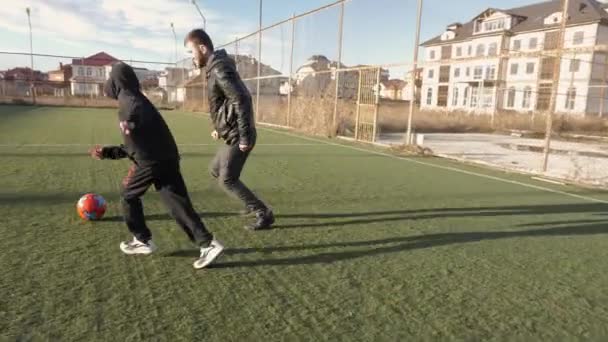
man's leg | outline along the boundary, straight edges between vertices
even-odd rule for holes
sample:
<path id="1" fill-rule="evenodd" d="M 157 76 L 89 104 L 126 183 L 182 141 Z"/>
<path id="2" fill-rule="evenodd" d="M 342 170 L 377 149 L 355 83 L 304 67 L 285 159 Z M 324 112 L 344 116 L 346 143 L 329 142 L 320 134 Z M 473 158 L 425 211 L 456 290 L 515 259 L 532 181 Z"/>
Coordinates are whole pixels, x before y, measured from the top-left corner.
<path id="1" fill-rule="evenodd" d="M 200 217 L 195 211 L 192 204 L 185 184 L 179 168 L 179 163 L 172 165 L 167 165 L 157 184 L 157 188 L 163 202 L 170 212 L 172 216 L 192 241 L 200 246 L 206 246 L 213 240 L 213 236 L 206 228 Z"/>
<path id="2" fill-rule="evenodd" d="M 121 197 L 121 201 L 125 223 L 130 231 L 137 241 L 131 242 L 122 242 L 121 249 L 128 254 L 140 254 L 136 252 L 141 250 L 152 252 L 153 248 L 149 245 L 152 235 L 145 221 L 142 203 L 140 197 L 144 195 L 153 181 L 152 172 L 150 168 L 143 168 L 136 165 L 132 165 L 127 176 L 123 179 Z M 149 246 L 136 246 L 138 241 Z"/>
<path id="3" fill-rule="evenodd" d="M 250 152 L 242 152 L 236 144 L 232 146 L 225 146 L 219 151 L 215 158 L 211 169 L 212 175 L 216 174 L 219 181 L 223 188 L 229 193 L 240 199 L 245 205 L 248 211 L 255 213 L 256 218 L 255 222 L 246 226 L 245 229 L 254 230 L 267 229 L 275 222 L 274 215 L 270 209 L 239 179 Z"/>
<path id="4" fill-rule="evenodd" d="M 256 212 L 266 212 L 267 206 L 239 179 L 250 152 L 243 152 L 235 145 L 222 147 L 216 156 L 217 160 L 217 178 L 221 186 L 230 194 L 241 200 L 250 211 Z M 216 166 L 215 164 L 211 166 Z"/>

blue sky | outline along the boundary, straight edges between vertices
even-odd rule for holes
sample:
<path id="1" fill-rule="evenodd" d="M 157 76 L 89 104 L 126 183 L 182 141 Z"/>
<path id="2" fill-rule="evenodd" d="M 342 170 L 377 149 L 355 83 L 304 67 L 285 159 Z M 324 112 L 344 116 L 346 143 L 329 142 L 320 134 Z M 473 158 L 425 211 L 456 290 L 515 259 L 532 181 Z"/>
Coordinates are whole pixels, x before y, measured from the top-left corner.
<path id="1" fill-rule="evenodd" d="M 31 6 L 34 37 L 34 51 L 38 53 L 85 56 L 104 50 L 118 58 L 167 62 L 174 61 L 174 41 L 169 24 L 174 21 L 178 40 L 178 57 L 183 58 L 182 38 L 192 28 L 202 26 L 202 22 L 190 0 L 21 0 L 13 7 L 3 5 L 0 10 L 3 23 L 0 27 L 1 51 L 30 51 L 25 6 Z M 343 61 L 348 65 L 402 63 L 411 62 L 415 29 L 416 0 L 350 0 L 345 9 Z M 258 24 L 258 0 L 196 0 L 208 19 L 208 30 L 218 45 L 255 30 Z M 488 7 L 511 8 L 537 2 L 528 0 L 425 0 L 422 23 L 422 40 L 441 34 L 447 24 L 458 21 L 465 22 Z M 332 59 L 337 59 L 338 16 L 340 8 L 336 7 L 298 21 L 296 29 L 295 63 L 296 67 L 312 54 L 323 54 Z M 264 35 L 263 61 L 284 72 L 288 71 L 289 63 L 291 24 L 281 26 Z M 325 4 L 332 0 L 264 0 L 263 23 L 267 25 Z M 0 69 L 29 64 L 29 57 L 20 57 L 0 55 Z M 35 63 L 42 70 L 55 69 L 59 62 L 70 62 L 66 59 L 36 58 Z M 256 54 L 254 38 L 241 43 L 239 53 Z M 399 78 L 403 69 L 394 71 Z"/>

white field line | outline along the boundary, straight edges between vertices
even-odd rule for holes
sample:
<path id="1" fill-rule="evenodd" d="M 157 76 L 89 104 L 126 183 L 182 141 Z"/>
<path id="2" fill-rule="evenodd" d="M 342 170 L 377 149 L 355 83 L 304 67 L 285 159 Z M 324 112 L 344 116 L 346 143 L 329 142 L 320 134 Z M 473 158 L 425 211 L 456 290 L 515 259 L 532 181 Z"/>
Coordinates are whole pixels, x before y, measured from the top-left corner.
<path id="1" fill-rule="evenodd" d="M 492 180 L 496 181 L 520 186 L 547 192 L 587 201 L 590 202 L 608 204 L 608 200 L 604 200 L 582 195 L 576 194 L 532 184 L 517 181 L 465 170 L 454 167 L 444 166 L 438 165 L 431 163 L 403 157 L 390 154 L 352 146 L 325 141 L 320 139 L 312 138 L 268 128 L 262 128 L 262 129 L 283 135 L 305 140 L 343 148 L 386 157 L 433 168 L 445 170 L 468 175 Z"/>

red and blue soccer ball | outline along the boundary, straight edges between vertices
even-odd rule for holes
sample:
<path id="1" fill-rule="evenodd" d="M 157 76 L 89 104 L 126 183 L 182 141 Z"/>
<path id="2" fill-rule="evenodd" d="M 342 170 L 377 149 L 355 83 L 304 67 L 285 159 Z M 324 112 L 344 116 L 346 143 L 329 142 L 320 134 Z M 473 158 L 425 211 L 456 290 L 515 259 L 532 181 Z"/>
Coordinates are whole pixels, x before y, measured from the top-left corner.
<path id="1" fill-rule="evenodd" d="M 79 200 L 77 204 L 77 211 L 79 215 L 83 220 L 88 221 L 95 221 L 101 219 L 105 213 L 107 205 L 106 204 L 106 200 L 100 195 L 92 193 L 89 193 L 82 196 Z"/>

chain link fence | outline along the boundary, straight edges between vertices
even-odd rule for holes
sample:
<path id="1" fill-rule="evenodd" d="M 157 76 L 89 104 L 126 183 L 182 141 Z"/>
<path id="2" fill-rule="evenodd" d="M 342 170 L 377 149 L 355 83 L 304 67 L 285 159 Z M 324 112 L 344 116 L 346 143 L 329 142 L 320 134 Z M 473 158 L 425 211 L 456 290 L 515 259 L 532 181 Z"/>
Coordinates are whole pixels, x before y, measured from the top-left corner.
<path id="1" fill-rule="evenodd" d="M 421 63 L 404 54 L 415 45 L 416 3 L 394 2 L 405 19 L 396 32 L 381 30 L 392 7 L 382 8 L 361 0 L 341 0 L 288 18 L 217 46 L 231 56 L 252 97 L 257 123 L 313 134 L 387 145 L 418 144 L 440 156 L 489 165 L 503 169 L 537 174 L 549 178 L 602 186 L 608 186 L 608 89 L 608 31 L 599 23 L 564 28 L 563 32 L 557 24 L 546 31 L 519 39 L 509 36 L 507 31 L 478 43 L 474 38 L 450 44 L 440 38 L 454 30 L 458 31 L 463 24 L 448 25 L 447 31 L 438 30 L 435 44 L 422 43 Z M 84 106 L 116 106 L 103 96 L 101 86 L 109 71 L 107 56 L 74 57 L 0 53 L 0 63 L 19 67 L 0 75 L 0 102 L 49 105 Z M 160 108 L 208 112 L 205 71 L 194 69 L 189 58 L 173 63 L 123 60 L 136 68 L 145 94 Z M 430 21 L 430 12 L 420 16 L 423 28 Z M 49 70 L 45 73 L 31 70 L 32 58 L 37 70 Z M 498 11 L 490 9 L 480 21 Z M 547 16 L 563 9 L 556 5 Z M 556 81 L 555 69 L 561 74 Z"/>

